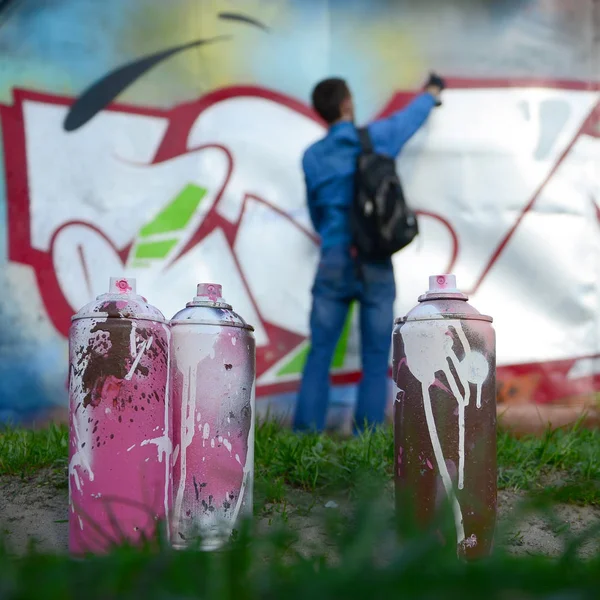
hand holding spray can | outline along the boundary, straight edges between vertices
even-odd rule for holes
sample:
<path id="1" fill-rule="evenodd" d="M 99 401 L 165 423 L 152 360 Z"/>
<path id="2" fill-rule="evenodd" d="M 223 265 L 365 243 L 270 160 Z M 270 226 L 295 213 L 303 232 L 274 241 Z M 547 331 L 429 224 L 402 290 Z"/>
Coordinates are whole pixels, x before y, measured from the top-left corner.
<path id="1" fill-rule="evenodd" d="M 200 535 L 203 549 L 216 549 L 225 543 L 241 518 L 251 516 L 254 467 L 255 373 L 255 342 L 252 328 L 221 297 L 221 286 L 214 284 L 198 284 L 196 297 L 171 319 L 171 401 L 173 409 L 173 482 L 174 498 L 171 540 L 175 548 L 190 547 Z"/>
<path id="2" fill-rule="evenodd" d="M 70 441 L 69 446 L 69 547 L 74 554 L 107 550 L 109 546 L 126 540 L 135 543 L 143 537 L 154 537 L 159 520 L 166 521 L 170 510 L 171 488 L 171 469 L 170 414 L 168 402 L 168 328 L 161 312 L 136 293 L 135 279 L 110 278 L 110 291 L 84 307 L 72 319 L 69 340 Z"/>
<path id="3" fill-rule="evenodd" d="M 456 288 L 454 275 L 438 275 L 429 278 L 429 291 L 419 298 L 419 305 L 397 322 L 393 335 L 393 376 L 399 389 L 394 406 L 395 468 L 397 511 L 414 510 L 420 525 L 428 525 L 444 501 L 449 501 L 454 518 L 458 553 L 469 558 L 485 555 L 491 551 L 495 526 L 497 489 L 496 444 L 495 334 L 491 324 L 492 318 L 481 314 L 467 302 L 468 298 Z"/>

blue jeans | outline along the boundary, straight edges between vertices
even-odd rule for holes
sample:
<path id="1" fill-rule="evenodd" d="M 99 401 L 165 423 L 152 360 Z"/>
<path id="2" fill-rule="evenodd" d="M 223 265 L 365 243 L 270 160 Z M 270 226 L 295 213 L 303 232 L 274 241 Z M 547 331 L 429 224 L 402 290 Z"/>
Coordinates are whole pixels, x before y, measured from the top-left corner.
<path id="1" fill-rule="evenodd" d="M 345 245 L 323 249 L 312 292 L 313 299 L 310 321 L 311 346 L 305 366 L 294 418 L 294 429 L 322 431 L 325 426 L 329 397 L 329 370 L 335 349 L 342 332 L 351 302 L 356 299 L 360 304 L 360 318 L 362 373 L 354 419 L 356 432 L 362 430 L 365 424 L 369 426 L 382 423 L 384 419 L 387 394 L 389 356 L 393 326 L 393 305 L 395 297 L 395 282 L 391 259 L 366 262 L 352 257 L 349 249 Z"/>

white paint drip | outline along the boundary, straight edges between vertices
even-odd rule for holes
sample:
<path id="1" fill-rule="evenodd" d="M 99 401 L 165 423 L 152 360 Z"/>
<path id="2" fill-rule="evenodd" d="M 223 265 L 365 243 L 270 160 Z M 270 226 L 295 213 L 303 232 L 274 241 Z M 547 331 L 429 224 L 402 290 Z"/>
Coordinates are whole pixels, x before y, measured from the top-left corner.
<path id="1" fill-rule="evenodd" d="M 170 457 L 171 453 L 171 444 L 170 440 L 167 436 L 163 434 L 162 436 L 156 438 L 145 440 L 141 442 L 140 446 L 145 446 L 149 444 L 153 444 L 157 446 L 158 459 L 159 463 L 163 463 L 163 457 L 165 458 Z"/>
<path id="2" fill-rule="evenodd" d="M 73 470 L 73 472 L 69 474 L 73 475 L 75 482 L 76 487 L 80 493 L 82 489 L 81 482 L 78 472 L 76 471 L 78 470 Z M 69 470 L 71 469 L 71 465 L 69 465 Z"/>
<path id="3" fill-rule="evenodd" d="M 165 513 L 165 523 L 167 539 L 170 539 L 170 503 L 171 499 L 170 488 L 172 481 L 172 445 L 171 434 L 169 427 L 171 414 L 170 389 L 170 379 L 168 371 L 165 389 L 164 414 L 164 429 L 163 431 L 164 437 L 168 442 L 168 446 L 166 452 L 163 447 L 156 446 L 159 453 L 159 461 L 161 449 L 165 452 L 165 459 L 164 463 L 165 473 L 164 505 Z M 167 345 L 167 365 L 171 365 L 170 356 L 170 337 L 171 333 L 169 328 L 165 323 L 162 326 L 166 335 Z M 152 341 L 152 336 L 149 341 Z"/>
<path id="4" fill-rule="evenodd" d="M 245 464 L 243 465 L 244 475 L 236 505 L 231 518 L 232 528 L 236 523 L 242 506 L 245 505 L 245 498 L 246 488 L 250 486 L 250 494 L 252 493 L 253 481 L 252 481 L 254 465 L 255 426 L 256 415 L 255 414 L 255 384 L 253 381 L 251 393 L 251 422 L 248 437 L 248 449 Z M 234 458 L 241 464 L 238 453 Z"/>
<path id="5" fill-rule="evenodd" d="M 215 446 L 215 441 L 213 437 L 210 442 L 211 448 L 214 448 Z"/>
<path id="6" fill-rule="evenodd" d="M 204 440 L 208 440 L 210 435 L 210 426 L 208 422 L 204 424 L 203 431 L 203 438 Z"/>
<path id="7" fill-rule="evenodd" d="M 180 446 L 177 444 L 173 452 L 172 459 L 172 464 L 174 465 L 176 462 L 179 455 Z"/>
<path id="8" fill-rule="evenodd" d="M 223 439 L 223 444 L 228 451 L 231 456 L 232 449 L 232 445 L 229 441 L 227 438 Z"/>
<path id="9" fill-rule="evenodd" d="M 140 350 L 135 359 L 129 371 L 126 375 L 124 379 L 127 380 L 131 380 L 136 369 L 142 357 L 148 346 L 148 341 L 142 343 Z"/>
<path id="10" fill-rule="evenodd" d="M 459 447 L 458 488 L 463 490 L 464 484 L 464 467 L 465 457 L 464 453 L 465 435 L 465 408 L 467 401 L 460 392 L 456 381 L 450 369 L 446 368 L 444 372 L 449 383 L 452 392 L 458 404 L 458 417 Z M 452 355 L 456 359 L 456 363 L 450 358 L 448 359 L 458 373 L 460 368 L 460 364 L 453 351 Z M 469 389 L 468 382 L 465 389 Z M 460 376 L 458 380 L 462 382 Z"/>
<path id="11" fill-rule="evenodd" d="M 128 448 L 127 451 L 128 452 L 130 452 L 134 447 L 135 449 L 136 444 L 134 444 Z"/>
<path id="12" fill-rule="evenodd" d="M 481 408 L 481 394 L 482 386 L 489 373 L 489 365 L 484 355 L 477 351 L 472 351 L 461 322 L 457 320 L 433 320 L 419 323 L 406 322 L 401 329 L 408 369 L 421 383 L 428 428 L 439 471 L 447 494 L 452 503 L 459 544 L 464 538 L 464 532 L 461 509 L 452 486 L 439 440 L 431 406 L 429 388 L 435 381 L 436 373 L 440 371 L 445 374 L 450 390 L 458 405 L 459 458 L 458 473 L 458 489 L 464 489 L 465 449 L 465 407 L 469 405 L 471 392 L 470 383 L 476 384 L 477 393 L 476 408 Z M 452 348 L 453 343 L 450 327 L 454 328 L 464 351 L 464 357 L 461 362 Z M 464 395 L 459 391 L 459 382 L 464 390 Z M 429 351 L 423 351 L 424 342 Z M 454 368 L 455 376 L 450 366 Z"/>
<path id="13" fill-rule="evenodd" d="M 439 472 L 447 495 L 451 502 L 457 534 L 457 543 L 460 544 L 464 538 L 464 532 L 463 519 L 460 505 L 453 489 L 451 478 L 446 465 L 445 460 L 439 439 L 431 405 L 431 400 L 429 392 L 429 388 L 426 384 L 422 383 L 422 390 L 425 412 L 430 438 Z"/>
<path id="14" fill-rule="evenodd" d="M 80 527 L 81 530 L 83 530 L 83 522 L 81 518 L 81 517 L 78 516 L 78 520 Z"/>
<path id="15" fill-rule="evenodd" d="M 233 346 L 235 346 L 237 341 L 236 337 L 234 336 L 232 336 L 231 341 Z"/>
<path id="16" fill-rule="evenodd" d="M 92 453 L 91 435 L 86 436 L 84 441 L 81 431 L 87 424 L 83 415 L 82 404 L 80 404 L 73 414 L 72 418 L 74 433 L 75 452 L 73 454 L 69 466 L 69 475 L 73 476 L 77 490 L 82 492 L 82 483 L 79 474 L 75 467 L 81 467 L 86 470 L 90 481 L 94 481 L 94 475 L 91 464 L 92 460 L 91 451 Z M 81 446 L 85 443 L 84 447 Z"/>
<path id="17" fill-rule="evenodd" d="M 187 369 L 187 374 L 184 372 L 184 379 L 182 389 L 182 411 L 181 416 L 182 424 L 181 428 L 180 469 L 180 478 L 175 502 L 174 513 L 175 522 L 179 522 L 181 518 L 182 512 L 183 498 L 185 489 L 187 473 L 187 449 L 192 442 L 195 434 L 195 429 L 194 425 L 195 417 L 196 395 L 196 366 L 189 365 Z"/>
<path id="18" fill-rule="evenodd" d="M 476 404 L 477 408 L 481 408 L 481 400 L 482 386 L 489 374 L 489 365 L 484 355 L 474 350 L 469 356 L 467 367 L 468 370 L 467 375 L 467 379 L 476 385 Z"/>
<path id="19" fill-rule="evenodd" d="M 136 335 L 137 324 L 133 320 L 130 335 L 130 354 L 133 359 L 136 355 L 137 350 Z"/>

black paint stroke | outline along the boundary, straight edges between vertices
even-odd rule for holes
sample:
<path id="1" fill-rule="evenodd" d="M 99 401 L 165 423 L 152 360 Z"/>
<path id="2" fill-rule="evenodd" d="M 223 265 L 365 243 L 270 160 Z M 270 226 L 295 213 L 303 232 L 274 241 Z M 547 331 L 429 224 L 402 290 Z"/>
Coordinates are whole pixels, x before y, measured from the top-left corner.
<path id="1" fill-rule="evenodd" d="M 9 7 L 9 5 L 13 3 L 15 1 L 13 0 L 0 0 L 0 12 L 4 10 Z"/>
<path id="2" fill-rule="evenodd" d="M 198 40 L 168 49 L 136 60 L 121 67 L 109 73 L 94 83 L 80 95 L 71 107 L 64 121 L 64 129 L 69 132 L 76 130 L 85 124 L 117 98 L 117 96 L 154 66 L 176 54 L 188 49 L 220 41 L 230 40 L 232 36 L 218 36 L 211 38 Z"/>
<path id="3" fill-rule="evenodd" d="M 237 13 L 225 12 L 221 12 L 218 14 L 218 18 L 225 20 L 237 21 L 255 26 L 267 32 L 269 31 L 269 27 L 260 21 L 251 17 Z"/>

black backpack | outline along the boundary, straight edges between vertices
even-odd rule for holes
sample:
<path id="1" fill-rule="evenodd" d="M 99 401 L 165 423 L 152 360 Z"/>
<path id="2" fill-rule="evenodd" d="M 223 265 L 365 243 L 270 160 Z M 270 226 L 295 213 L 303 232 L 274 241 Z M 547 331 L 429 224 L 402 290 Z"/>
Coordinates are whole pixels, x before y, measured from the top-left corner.
<path id="1" fill-rule="evenodd" d="M 350 214 L 350 220 L 353 242 L 359 256 L 369 259 L 383 259 L 389 257 L 409 244 L 418 235 L 418 226 L 415 213 L 407 206 L 395 163 L 393 158 L 375 153 L 367 128 L 358 129 L 362 152 L 358 156 L 355 178 L 355 192 Z"/>

